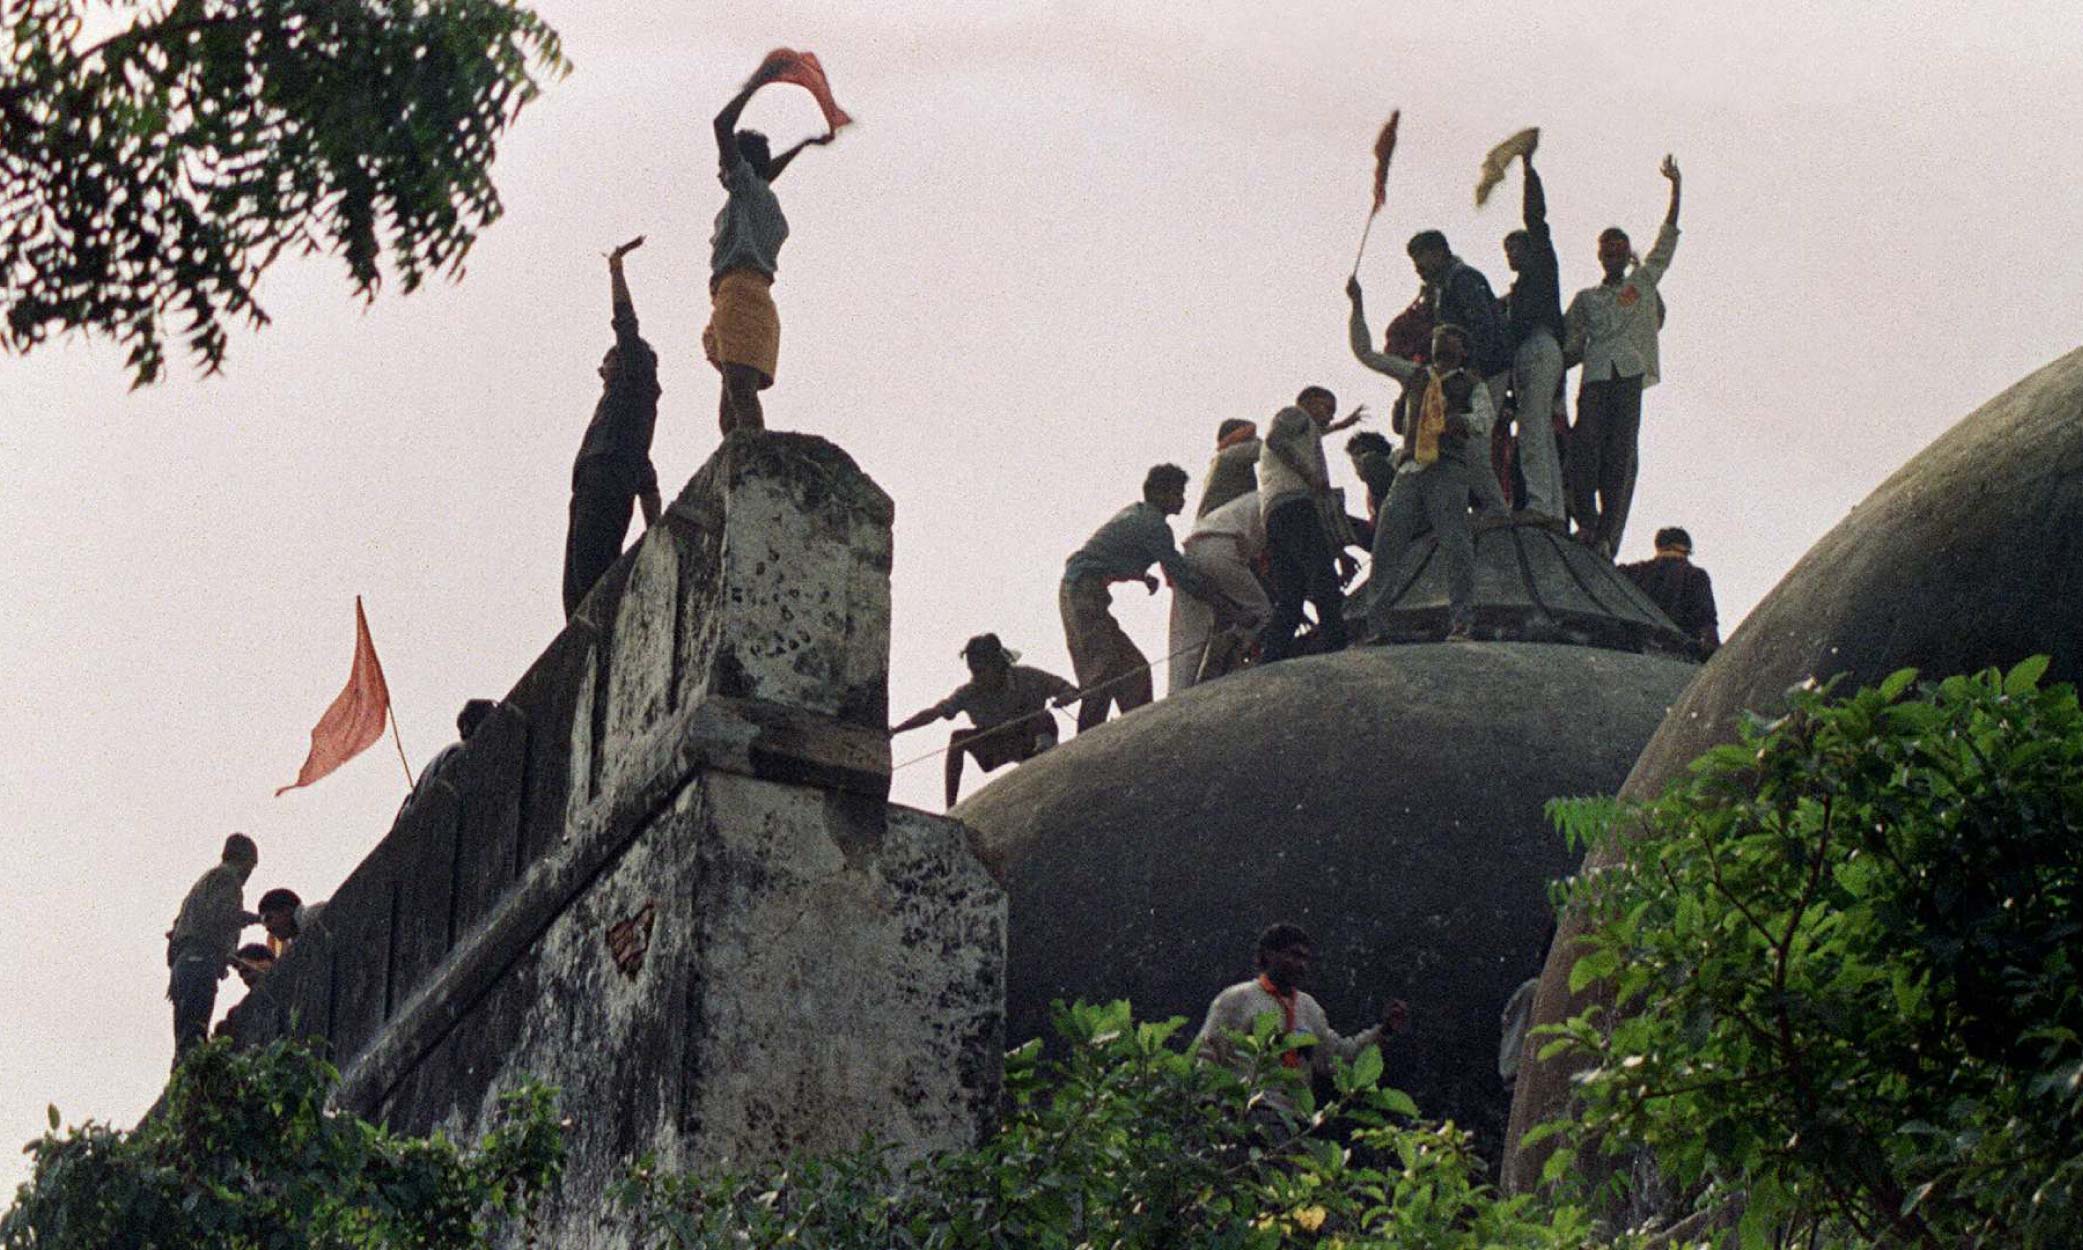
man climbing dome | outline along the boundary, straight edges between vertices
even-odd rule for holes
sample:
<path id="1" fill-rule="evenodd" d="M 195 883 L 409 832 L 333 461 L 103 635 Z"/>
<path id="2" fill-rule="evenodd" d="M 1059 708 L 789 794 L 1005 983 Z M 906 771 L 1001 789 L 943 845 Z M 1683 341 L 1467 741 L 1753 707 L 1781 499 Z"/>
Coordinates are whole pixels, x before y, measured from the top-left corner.
<path id="1" fill-rule="evenodd" d="M 1204 595 L 1213 593 L 1178 550 L 1166 518 L 1183 512 L 1188 474 L 1176 465 L 1162 464 L 1148 470 L 1140 501 L 1123 509 L 1098 530 L 1068 559 L 1059 591 L 1059 605 L 1067 645 L 1082 694 L 1077 726 L 1080 733 L 1104 723 L 1112 704 L 1125 713 L 1150 702 L 1154 694 L 1149 662 L 1111 614 L 1111 584 L 1139 580 L 1154 596 L 1160 583 L 1147 572 L 1153 564 L 1163 567 L 1177 593 Z"/>
<path id="2" fill-rule="evenodd" d="M 771 291 L 788 225 L 772 186 L 807 146 L 830 144 L 847 118 L 830 103 L 822 72 L 812 56 L 781 51 L 771 54 L 713 121 L 719 160 L 719 177 L 728 195 L 717 216 L 711 241 L 711 318 L 703 334 L 704 354 L 723 376 L 719 416 L 722 433 L 765 428 L 759 392 L 772 386 L 776 374 L 780 325 Z M 737 122 L 752 95 L 762 86 L 784 80 L 809 86 L 826 110 L 829 132 L 803 140 L 778 157 L 772 156 L 767 136 L 757 130 L 737 130 Z"/>
<path id="3" fill-rule="evenodd" d="M 658 479 L 650 457 L 659 396 L 656 353 L 641 336 L 624 272 L 624 257 L 645 242 L 641 235 L 608 253 L 615 340 L 598 369 L 603 389 L 574 464 L 563 582 L 563 604 L 569 619 L 595 583 L 620 555 L 634 504 L 640 504 L 646 527 L 656 522 L 661 510 Z"/>
<path id="4" fill-rule="evenodd" d="M 1473 624 L 1474 562 L 1473 539 L 1467 504 L 1473 479 L 1489 474 L 1487 443 L 1494 418 L 1489 388 L 1467 367 L 1468 339 L 1456 326 L 1443 325 L 1434 330 L 1430 365 L 1371 350 L 1361 286 L 1355 278 L 1346 285 L 1351 304 L 1350 347 L 1362 364 L 1404 382 L 1418 397 L 1416 417 L 1398 454 L 1397 474 L 1376 520 L 1370 579 L 1375 600 L 1393 592 L 1393 581 L 1404 551 L 1427 522 L 1436 534 L 1446 569 L 1449 594 L 1448 641 L 1469 641 Z"/>
<path id="5" fill-rule="evenodd" d="M 219 981 L 225 976 L 235 956 L 242 930 L 259 919 L 243 907 L 243 886 L 258 863 L 256 843 L 240 832 L 226 838 L 218 865 L 205 872 L 188 891 L 167 937 L 170 978 L 167 996 L 172 1005 L 176 1064 L 208 1034 Z"/>
<path id="6" fill-rule="evenodd" d="M 1248 492 L 1201 516 L 1181 544 L 1182 554 L 1214 592 L 1210 598 L 1174 593 L 1169 624 L 1169 694 L 1176 694 L 1200 682 L 1228 674 L 1242 665 L 1257 634 L 1270 617 L 1272 605 L 1256 571 L 1266 547 L 1265 523 L 1255 492 Z"/>
<path id="7" fill-rule="evenodd" d="M 972 678 L 939 703 L 890 728 L 893 736 L 965 712 L 974 728 L 953 731 L 945 758 L 945 804 L 951 809 L 958 800 L 965 756 L 972 758 L 987 773 L 1005 764 L 1028 760 L 1058 744 L 1058 728 L 1050 709 L 1066 707 L 1078 697 L 1078 687 L 1060 677 L 1040 669 L 1018 664 L 1018 653 L 1005 648 L 995 633 L 971 637 L 961 651 Z"/>
<path id="8" fill-rule="evenodd" d="M 1655 556 L 1651 560 L 1622 565 L 1618 568 L 1692 640 L 1694 655 L 1703 661 L 1719 648 L 1718 616 L 1710 577 L 1707 571 L 1691 563 L 1692 541 L 1686 529 L 1666 526 L 1655 534 Z"/>
<path id="9" fill-rule="evenodd" d="M 1608 227 L 1598 237 L 1598 258 L 1605 275 L 1599 285 L 1582 290 L 1574 297 L 1565 316 L 1564 364 L 1581 364 L 1576 423 L 1571 432 L 1566 473 L 1572 513 L 1580 539 L 1610 560 L 1619 551 L 1636 482 L 1642 392 L 1660 381 L 1658 342 L 1663 308 L 1659 286 L 1677 247 L 1682 183 L 1679 168 L 1667 154 L 1659 171 L 1671 183 L 1667 214 L 1649 255 L 1634 265 L 1629 235 L 1618 227 Z"/>
<path id="10" fill-rule="evenodd" d="M 1220 423 L 1217 431 L 1216 452 L 1209 465 L 1195 516 L 1201 518 L 1241 496 L 1255 492 L 1257 461 L 1262 447 L 1255 422 L 1231 417 Z"/>
<path id="11" fill-rule="evenodd" d="M 1350 1062 L 1369 1046 L 1384 1047 L 1389 1038 L 1407 1028 L 1409 1008 L 1400 998 L 1386 1002 L 1380 1023 L 1347 1038 L 1331 1028 L 1324 1009 L 1306 989 L 1317 958 L 1313 940 L 1305 930 L 1291 923 L 1275 923 L 1259 934 L 1256 952 L 1257 977 L 1225 988 L 1212 1002 L 1194 1044 L 1202 1058 L 1235 1066 L 1241 1061 L 1232 1035 L 1250 1036 L 1257 1018 L 1271 1013 L 1278 1018 L 1282 1035 L 1300 1034 L 1316 1038 L 1316 1045 L 1286 1052 L 1282 1061 L 1286 1068 L 1329 1078 L 1335 1059 Z M 1267 1090 L 1263 1102 L 1277 1112 L 1292 1113 L 1293 1103 L 1282 1091 Z"/>
<path id="12" fill-rule="evenodd" d="M 1345 513 L 1331 489 L 1322 440 L 1325 434 L 1351 425 L 1363 410 L 1358 408 L 1345 422 L 1333 421 L 1337 399 L 1327 388 L 1311 385 L 1298 394 L 1295 405 L 1282 409 L 1270 424 L 1260 456 L 1258 497 L 1266 533 L 1272 585 L 1270 618 L 1261 637 L 1261 655 L 1268 664 L 1299 654 L 1305 602 L 1316 611 L 1316 651 L 1341 651 L 1348 643 L 1342 586 L 1356 567 L 1344 550 Z"/>

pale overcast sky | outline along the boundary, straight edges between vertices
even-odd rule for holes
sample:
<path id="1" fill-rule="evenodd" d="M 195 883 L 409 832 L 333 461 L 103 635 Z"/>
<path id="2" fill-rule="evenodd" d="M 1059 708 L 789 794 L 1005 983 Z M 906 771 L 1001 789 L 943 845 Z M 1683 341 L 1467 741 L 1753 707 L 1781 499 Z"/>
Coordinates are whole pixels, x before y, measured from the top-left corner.
<path id="1" fill-rule="evenodd" d="M 1378 326 L 1415 288 L 1401 241 L 1432 225 L 1503 288 L 1499 238 L 1516 224 L 1517 177 L 1479 214 L 1470 195 L 1481 155 L 1501 137 L 1536 123 L 1566 292 L 1595 280 L 1594 235 L 1616 222 L 1647 241 L 1666 204 L 1657 160 L 1674 152 L 1685 172 L 1684 236 L 1668 279 L 1662 385 L 1648 393 L 1630 559 L 1661 523 L 1688 525 L 1732 626 L 1811 543 L 1899 464 L 1983 400 L 2075 344 L 2083 277 L 2068 256 L 2083 204 L 2072 168 L 2083 32 L 2072 3 L 1246 3 L 619 3 L 543 0 L 576 65 L 507 139 L 496 171 L 509 213 L 477 246 L 465 282 L 358 306 L 335 263 L 284 263 L 263 290 L 274 326 L 235 338 L 225 374 L 129 393 L 120 351 L 78 342 L 0 361 L 0 518 L 13 569 L 0 585 L 0 855 L 13 871 L 0 926 L 0 1144 L 33 1137 L 50 1101 L 67 1117 L 133 1121 L 155 1097 L 171 1052 L 163 934 L 187 888 L 234 828 L 253 834 L 263 855 L 248 898 L 277 883 L 323 898 L 385 830 L 404 784 L 388 742 L 311 789 L 276 799 L 349 667 L 353 596 L 362 593 L 415 768 L 444 744 L 465 698 L 502 695 L 556 631 L 570 461 L 598 390 L 594 366 L 610 340 L 603 248 L 644 232 L 629 277 L 665 386 L 654 458 L 670 493 L 714 450 L 716 377 L 701 359 L 708 232 L 719 201 L 707 121 L 770 46 L 814 49 L 859 125 L 798 163 L 779 187 L 792 227 L 776 291 L 785 332 L 769 424 L 834 438 L 898 501 L 891 712 L 904 716 L 957 684 L 962 639 L 992 629 L 1038 664 L 1069 674 L 1054 601 L 1062 559 L 1165 459 L 1200 473 L 1221 418 L 1264 418 L 1310 381 L 1385 410 L 1390 388 L 1347 355 L 1342 287 L 1366 208 L 1371 139 L 1391 107 L 1404 109 L 1403 142 L 1363 275 Z M 816 125 L 808 94 L 784 86 L 757 99 L 747 118 L 787 142 Z M 1148 653 L 1163 653 L 1164 602 L 1134 595 L 1120 615 Z M 937 807 L 937 766 L 899 773 L 897 798 Z M 899 761 L 942 744 L 945 725 L 898 740 Z M 23 1174 L 12 1148 L 0 1150 L 0 1183 Z"/>

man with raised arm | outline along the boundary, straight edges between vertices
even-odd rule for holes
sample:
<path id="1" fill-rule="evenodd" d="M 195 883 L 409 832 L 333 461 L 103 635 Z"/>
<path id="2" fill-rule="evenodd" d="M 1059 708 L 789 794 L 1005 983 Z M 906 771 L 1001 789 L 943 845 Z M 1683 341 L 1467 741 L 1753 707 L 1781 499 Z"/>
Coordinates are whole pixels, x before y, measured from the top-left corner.
<path id="1" fill-rule="evenodd" d="M 972 678 L 944 700 L 891 727 L 892 736 L 966 712 L 974 728 L 955 730 L 951 735 L 944 770 L 946 807 L 952 808 L 958 800 L 965 755 L 987 773 L 1010 762 L 1023 762 L 1057 745 L 1059 734 L 1051 708 L 1067 707 L 1078 696 L 1078 688 L 1055 674 L 1017 663 L 1018 654 L 1005 648 L 995 633 L 971 637 L 961 652 Z"/>
<path id="2" fill-rule="evenodd" d="M 1142 500 L 1118 512 L 1068 559 L 1059 591 L 1059 607 L 1074 671 L 1083 695 L 1077 720 L 1080 734 L 1105 722 L 1111 703 L 1125 713 L 1151 702 L 1154 689 L 1148 661 L 1111 614 L 1111 584 L 1140 581 L 1153 596 L 1160 584 L 1148 571 L 1153 564 L 1161 566 L 1174 584 L 1174 592 L 1208 596 L 1216 594 L 1177 549 L 1167 518 L 1183 512 L 1188 475 L 1176 465 L 1162 464 L 1150 468 L 1143 483 Z"/>
<path id="3" fill-rule="evenodd" d="M 1414 393 L 1413 417 L 1397 458 L 1396 475 L 1376 520 L 1370 575 L 1371 590 L 1376 602 L 1390 592 L 1402 554 L 1427 521 L 1437 537 L 1449 587 L 1448 641 L 1469 641 L 1473 624 L 1474 554 L 1467 503 L 1473 479 L 1489 475 L 1488 438 L 1495 418 L 1489 390 L 1468 367 L 1468 338 L 1457 326 L 1442 324 L 1434 330 L 1431 361 L 1426 365 L 1371 349 L 1360 284 L 1352 278 L 1346 288 L 1351 304 L 1350 345 L 1355 357 L 1368 367 L 1398 379 Z"/>
<path id="4" fill-rule="evenodd" d="M 1636 479 L 1642 392 L 1659 381 L 1658 337 L 1661 323 L 1660 281 L 1672 260 L 1679 234 L 1681 174 L 1668 154 L 1659 170 L 1671 185 L 1667 214 L 1648 256 L 1634 265 L 1630 237 L 1618 227 L 1608 227 L 1598 238 L 1598 257 L 1605 276 L 1600 284 L 1578 292 L 1565 315 L 1565 364 L 1581 364 L 1577 419 L 1569 439 L 1568 487 L 1579 538 L 1610 560 L 1620 549 Z"/>
<path id="5" fill-rule="evenodd" d="M 1562 379 L 1564 321 L 1559 296 L 1558 262 L 1546 217 L 1544 188 L 1532 164 L 1533 148 L 1529 142 L 1520 157 L 1524 173 L 1523 228 L 1507 235 L 1503 243 L 1507 264 L 1516 276 L 1506 298 L 1508 331 L 1512 349 L 1512 387 L 1516 400 L 1516 429 L 1519 463 L 1526 487 L 1525 509 L 1539 520 L 1559 526 L 1567 510 L 1552 421 L 1553 402 Z"/>
<path id="6" fill-rule="evenodd" d="M 723 376 L 719 416 L 722 432 L 765 428 L 759 392 L 774 384 L 781 324 L 771 293 L 781 247 L 788 236 L 788 225 L 771 186 L 807 146 L 831 143 L 833 132 L 803 140 L 778 157 L 772 157 L 767 137 L 759 131 L 737 129 L 737 121 L 754 92 L 785 74 L 786 63 L 770 58 L 713 120 L 719 160 L 719 177 L 728 195 L 716 219 L 711 242 L 712 317 L 702 336 L 706 356 Z"/>
<path id="7" fill-rule="evenodd" d="M 659 396 L 656 353 L 641 336 L 624 272 L 624 257 L 645 242 L 641 235 L 608 253 L 615 341 L 598 368 L 603 388 L 574 464 L 563 582 L 563 602 L 568 619 L 598 579 L 620 555 L 634 504 L 640 504 L 646 525 L 656 522 L 661 509 L 657 476 L 650 456 Z"/>

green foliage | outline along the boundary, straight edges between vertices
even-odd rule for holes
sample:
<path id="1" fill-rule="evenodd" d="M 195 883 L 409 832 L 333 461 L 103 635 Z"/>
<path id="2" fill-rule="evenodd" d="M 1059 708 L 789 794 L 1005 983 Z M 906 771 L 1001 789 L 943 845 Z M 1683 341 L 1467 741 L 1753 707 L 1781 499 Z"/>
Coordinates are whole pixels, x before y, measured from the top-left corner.
<path id="1" fill-rule="evenodd" d="M 385 248 L 406 292 L 431 272 L 457 273 L 477 233 L 502 212 L 489 172 L 499 136 L 539 92 L 538 75 L 565 72 L 558 37 L 532 11 L 508 0 L 171 0 L 113 5 L 134 12 L 128 27 L 83 49 L 80 33 L 91 0 L 9 0 L 0 36 L 0 261 L 8 310 L 2 343 L 24 352 L 56 332 L 85 329 L 126 343 L 136 384 L 159 378 L 171 320 L 210 371 L 224 360 L 227 316 L 266 322 L 253 288 L 281 251 L 330 251 L 344 260 L 356 292 L 370 298 L 381 281 Z"/>
<path id="2" fill-rule="evenodd" d="M 105 1250 L 109 1247 L 209 1247 L 213 1250 L 462 1250 L 484 1246 L 500 1221 L 516 1219 L 562 1174 L 564 1144 L 549 1090 L 533 1085 L 506 1096 L 501 1124 L 469 1153 L 440 1136 L 404 1138 L 324 1106 L 338 1073 L 310 1052 L 287 1042 L 243 1054 L 218 1041 L 195 1050 L 175 1073 L 158 1113 L 130 1132 L 91 1122 L 60 1136 L 52 1108 L 52 1133 L 29 1145 L 35 1172 L 0 1222 L 0 1248 L 7 1250 Z"/>
<path id="3" fill-rule="evenodd" d="M 1590 1229 L 1578 1211 L 1536 1212 L 1528 1198 L 1502 1199 L 1481 1182 L 1469 1135 L 1450 1125 L 1412 1124 L 1410 1099 L 1383 1084 L 1379 1051 L 1339 1070 L 1334 1095 L 1320 1106 L 1280 1058 L 1286 1047 L 1314 1039 L 1280 1037 L 1272 1015 L 1236 1047 L 1239 1069 L 1195 1060 L 1172 1044 L 1183 1022 L 1136 1023 L 1126 1003 L 1062 1009 L 1057 1023 L 1070 1045 L 1064 1060 L 1044 1062 L 1036 1045 L 1014 1052 L 1008 1067 L 1010 1113 L 986 1143 L 902 1166 L 872 1143 L 839 1157 L 801 1160 L 748 1175 L 666 1175 L 646 1161 L 619 1187 L 615 1200 L 641 1246 L 673 1250 L 752 1250 L 805 1245 L 830 1250 L 1116 1247 L 1204 1247 L 1267 1250 L 1281 1246 L 1424 1247 L 1428 1250 L 1590 1250 Z"/>
<path id="4" fill-rule="evenodd" d="M 1559 822 L 1613 865 L 1581 876 L 1573 895 L 1593 923 L 1570 978 L 1573 987 L 1604 983 L 1616 1010 L 1571 1021 L 1543 1053 L 1573 1052 L 1589 1060 L 1574 1150 L 1651 1151 L 1665 1175 L 1712 1203 L 1746 1201 L 1745 1244 L 1767 1244 L 1767 1233 L 1815 1237 L 1793 1245 L 2070 1246 L 2083 1222 L 2083 715 L 2071 686 L 2040 688 L 2044 657 L 2003 674 L 1993 671 L 1918 687 L 1910 671 L 1841 701 L 1811 687 L 1793 692 L 1787 717 L 1746 727 L 1739 743 L 1714 749 L 1657 801 L 1631 805 L 1558 805 Z"/>

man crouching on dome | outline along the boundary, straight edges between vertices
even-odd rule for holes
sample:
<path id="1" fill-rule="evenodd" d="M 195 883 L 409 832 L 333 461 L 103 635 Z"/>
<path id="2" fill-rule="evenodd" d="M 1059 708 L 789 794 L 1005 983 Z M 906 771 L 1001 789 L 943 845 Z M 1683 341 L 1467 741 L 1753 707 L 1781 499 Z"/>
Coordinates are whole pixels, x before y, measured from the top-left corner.
<path id="1" fill-rule="evenodd" d="M 1287 1051 L 1281 1060 L 1290 1071 L 1307 1069 L 1312 1076 L 1330 1078 L 1334 1060 L 1352 1061 L 1369 1046 L 1382 1046 L 1390 1036 L 1404 1031 L 1408 1021 L 1408 1004 L 1397 998 L 1386 1003 L 1380 1023 L 1350 1037 L 1342 1036 L 1332 1029 L 1320 1004 L 1303 987 L 1310 978 L 1316 956 L 1311 935 L 1295 924 L 1282 922 L 1266 928 L 1258 938 L 1256 958 L 1259 976 L 1226 988 L 1213 1001 L 1195 1043 L 1202 1057 L 1243 1069 L 1247 1066 L 1231 1035 L 1250 1035 L 1259 1016 L 1276 1015 L 1284 1035 L 1301 1034 L 1315 1037 L 1316 1045 Z M 1293 1103 L 1281 1090 L 1264 1090 L 1262 1106 L 1283 1116 L 1293 1114 Z"/>
<path id="2" fill-rule="evenodd" d="M 1078 688 L 1060 677 L 1037 668 L 1018 665 L 1019 654 L 1004 647 L 995 633 L 971 637 L 961 652 L 972 677 L 946 699 L 891 727 L 892 736 L 967 712 L 974 728 L 954 730 L 945 757 L 945 805 L 951 809 L 958 800 L 965 755 L 973 758 L 985 773 L 1011 762 L 1023 762 L 1057 745 L 1058 729 L 1049 709 L 1065 707 L 1078 698 Z"/>

